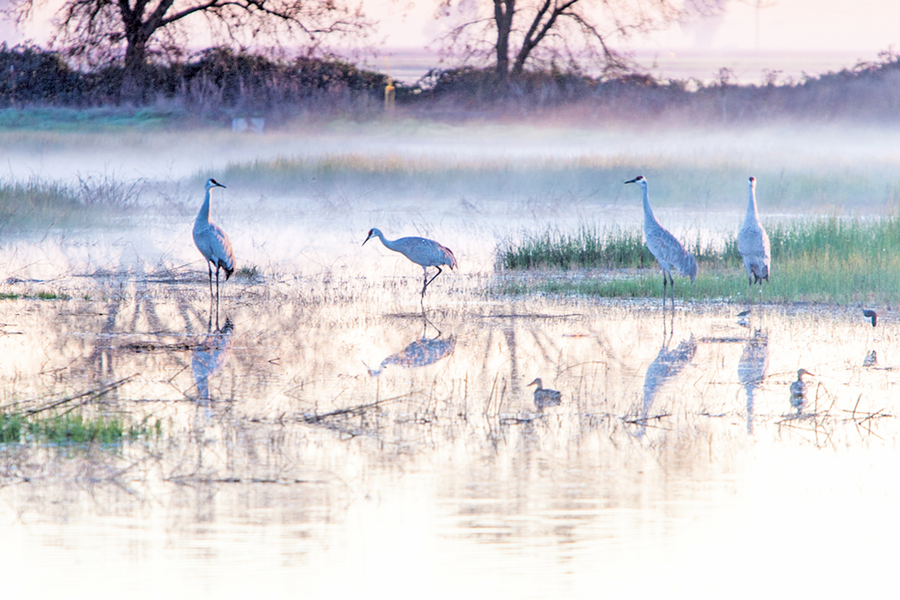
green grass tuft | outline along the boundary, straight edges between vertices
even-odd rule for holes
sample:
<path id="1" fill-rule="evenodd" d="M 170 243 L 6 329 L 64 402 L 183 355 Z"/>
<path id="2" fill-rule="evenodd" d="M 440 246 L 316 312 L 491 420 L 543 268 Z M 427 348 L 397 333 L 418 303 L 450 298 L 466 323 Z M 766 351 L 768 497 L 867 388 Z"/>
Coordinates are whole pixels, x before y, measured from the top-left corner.
<path id="1" fill-rule="evenodd" d="M 870 302 L 895 298 L 900 292 L 900 218 L 891 216 L 878 219 L 839 219 L 835 217 L 773 224 L 767 227 L 772 247 L 772 276 L 762 293 L 766 301 Z M 599 280 L 576 277 L 533 278 L 529 280 L 502 283 L 499 292 L 508 294 L 543 293 L 572 293 L 610 297 L 653 297 L 662 295 L 662 284 L 657 265 L 643 243 L 638 245 L 639 232 L 584 228 L 573 236 L 551 231 L 502 248 L 498 254 L 498 270 L 595 268 L 616 269 L 629 268 L 646 269 L 648 274 Z M 690 286 L 684 279 L 676 278 L 676 295 L 690 299 L 742 300 L 759 294 L 755 288 L 751 291 L 737 248 L 736 236 L 729 236 L 719 248 L 696 241 L 691 248 L 698 260 L 700 272 L 694 284 Z"/>
<path id="2" fill-rule="evenodd" d="M 145 423 L 137 425 L 127 425 L 121 418 L 101 416 L 88 417 L 75 413 L 68 413 L 40 418 L 30 418 L 20 414 L 0 414 L 0 443 L 20 443 L 27 442 L 57 444 L 85 444 L 89 443 L 116 444 L 129 439 L 133 440 L 141 438 L 162 436 L 162 425 L 158 419 L 153 425 Z"/>

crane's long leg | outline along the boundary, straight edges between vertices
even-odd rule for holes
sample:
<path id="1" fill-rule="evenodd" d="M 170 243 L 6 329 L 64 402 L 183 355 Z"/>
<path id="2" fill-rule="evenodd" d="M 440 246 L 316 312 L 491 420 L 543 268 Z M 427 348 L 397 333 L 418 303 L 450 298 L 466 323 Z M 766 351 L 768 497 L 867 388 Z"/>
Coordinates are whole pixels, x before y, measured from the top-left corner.
<path id="1" fill-rule="evenodd" d="M 208 271 L 209 283 L 210 294 L 211 300 L 213 296 L 212 279 L 212 275 L 211 262 L 207 260 Z"/>
<path id="2" fill-rule="evenodd" d="M 219 276 L 220 268 L 218 264 L 217 263 L 216 274 L 216 300 L 217 312 L 218 314 L 219 296 Z"/>
<path id="3" fill-rule="evenodd" d="M 668 275 L 671 299 L 671 308 L 672 308 L 670 316 L 670 333 L 674 332 L 674 280 L 670 272 Z"/>
<path id="4" fill-rule="evenodd" d="M 437 270 L 438 270 L 436 274 L 429 280 L 427 282 L 425 285 L 426 288 L 437 276 L 441 274 L 442 270 L 440 266 L 436 266 Z M 426 271 L 426 278 L 427 276 L 427 269 Z M 424 295 L 424 290 L 423 293 Z"/>
<path id="5" fill-rule="evenodd" d="M 670 289 L 671 299 L 672 313 L 674 317 L 674 280 L 670 272 L 668 276 L 669 278 Z"/>

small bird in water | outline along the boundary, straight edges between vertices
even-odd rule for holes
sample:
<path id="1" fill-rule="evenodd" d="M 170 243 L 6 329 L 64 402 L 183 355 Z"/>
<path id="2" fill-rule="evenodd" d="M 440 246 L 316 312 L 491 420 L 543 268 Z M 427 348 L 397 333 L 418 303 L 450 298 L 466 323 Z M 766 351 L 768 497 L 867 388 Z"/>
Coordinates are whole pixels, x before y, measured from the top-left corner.
<path id="1" fill-rule="evenodd" d="M 876 327 L 877 321 L 877 314 L 874 310 L 868 309 L 864 309 L 862 312 L 864 317 L 869 318 L 874 329 L 875 325 Z"/>
<path id="2" fill-rule="evenodd" d="M 542 387 L 542 380 L 537 378 L 526 386 L 537 385 L 534 391 L 534 402 L 536 407 L 540 410 L 546 407 L 561 405 L 561 392 L 550 389 L 546 389 Z"/>
<path id="3" fill-rule="evenodd" d="M 379 229 L 373 228 L 369 232 L 364 244 L 374 237 L 378 237 L 387 248 L 402 254 L 415 263 L 423 267 L 424 275 L 424 283 L 421 294 L 423 300 L 427 286 L 442 272 L 441 265 L 446 265 L 453 269 L 457 266 L 457 262 L 451 250 L 437 242 L 429 239 L 418 237 L 406 237 L 395 240 L 387 240 Z M 427 270 L 429 266 L 437 267 L 438 271 L 429 281 Z"/>
<path id="4" fill-rule="evenodd" d="M 790 387 L 791 397 L 791 403 L 792 407 L 797 409 L 798 413 L 801 412 L 806 403 L 807 385 L 802 379 L 804 375 L 816 375 L 802 368 L 797 371 L 797 380 L 792 383 Z"/>
<path id="5" fill-rule="evenodd" d="M 207 261 L 209 276 L 210 291 L 212 297 L 212 267 L 215 266 L 216 278 L 216 290 L 215 297 L 217 305 L 219 300 L 219 273 L 220 269 L 224 270 L 226 282 L 234 272 L 235 259 L 230 241 L 226 233 L 218 226 L 210 221 L 210 192 L 213 187 L 227 187 L 210 178 L 205 185 L 205 199 L 196 218 L 193 228 L 193 238 L 198 249 Z"/>

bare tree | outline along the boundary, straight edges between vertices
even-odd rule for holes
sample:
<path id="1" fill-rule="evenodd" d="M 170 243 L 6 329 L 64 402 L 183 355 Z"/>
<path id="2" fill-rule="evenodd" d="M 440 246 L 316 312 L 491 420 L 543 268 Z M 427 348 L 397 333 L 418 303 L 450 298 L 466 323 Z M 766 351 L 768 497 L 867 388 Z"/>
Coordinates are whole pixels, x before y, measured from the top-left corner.
<path id="1" fill-rule="evenodd" d="M 504 83 L 508 77 L 519 77 L 528 64 L 541 67 L 563 61 L 568 68 L 590 66 L 604 74 L 625 71 L 628 65 L 624 57 L 613 49 L 611 43 L 633 34 L 647 32 L 679 21 L 690 15 L 701 15 L 719 11 L 728 0 L 441 0 L 439 16 L 453 20 L 452 26 L 441 39 L 444 53 L 460 56 L 465 62 L 479 61 L 494 55 L 497 80 Z"/>
<path id="2" fill-rule="evenodd" d="M 325 37 L 345 36 L 363 33 L 368 27 L 360 5 L 345 4 L 340 0 L 66 0 L 52 21 L 55 29 L 54 45 L 59 47 L 70 57 L 89 65 L 119 60 L 124 67 L 122 96 L 129 99 L 139 98 L 143 92 L 145 67 L 150 54 L 182 49 L 193 31 L 188 29 L 204 16 L 214 36 L 226 36 L 232 39 L 269 40 L 274 43 L 279 35 L 287 34 L 313 47 L 321 43 Z M 50 4 L 51 0 L 11 0 L 7 13 L 12 15 L 20 26 L 37 12 Z"/>

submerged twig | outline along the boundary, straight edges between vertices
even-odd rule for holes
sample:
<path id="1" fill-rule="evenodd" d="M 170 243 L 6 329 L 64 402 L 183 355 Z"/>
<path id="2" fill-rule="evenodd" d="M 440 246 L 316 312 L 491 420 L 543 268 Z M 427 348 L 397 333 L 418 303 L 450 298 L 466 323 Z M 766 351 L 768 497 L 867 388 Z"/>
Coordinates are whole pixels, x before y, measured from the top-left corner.
<path id="1" fill-rule="evenodd" d="M 398 396 L 369 403 L 342 409 L 335 410 L 330 412 L 318 415 L 305 415 L 302 420 L 308 423 L 316 423 L 329 418 L 350 414 L 360 414 L 371 408 L 390 402 L 405 398 L 411 396 L 414 392 Z"/>
<path id="2" fill-rule="evenodd" d="M 32 415 L 50 410 L 79 399 L 87 397 L 94 399 L 101 397 L 131 381 L 137 375 L 132 375 L 120 380 L 105 384 L 99 388 L 87 391 L 76 395 L 63 398 L 41 406 L 23 411 L 26 415 Z"/>

